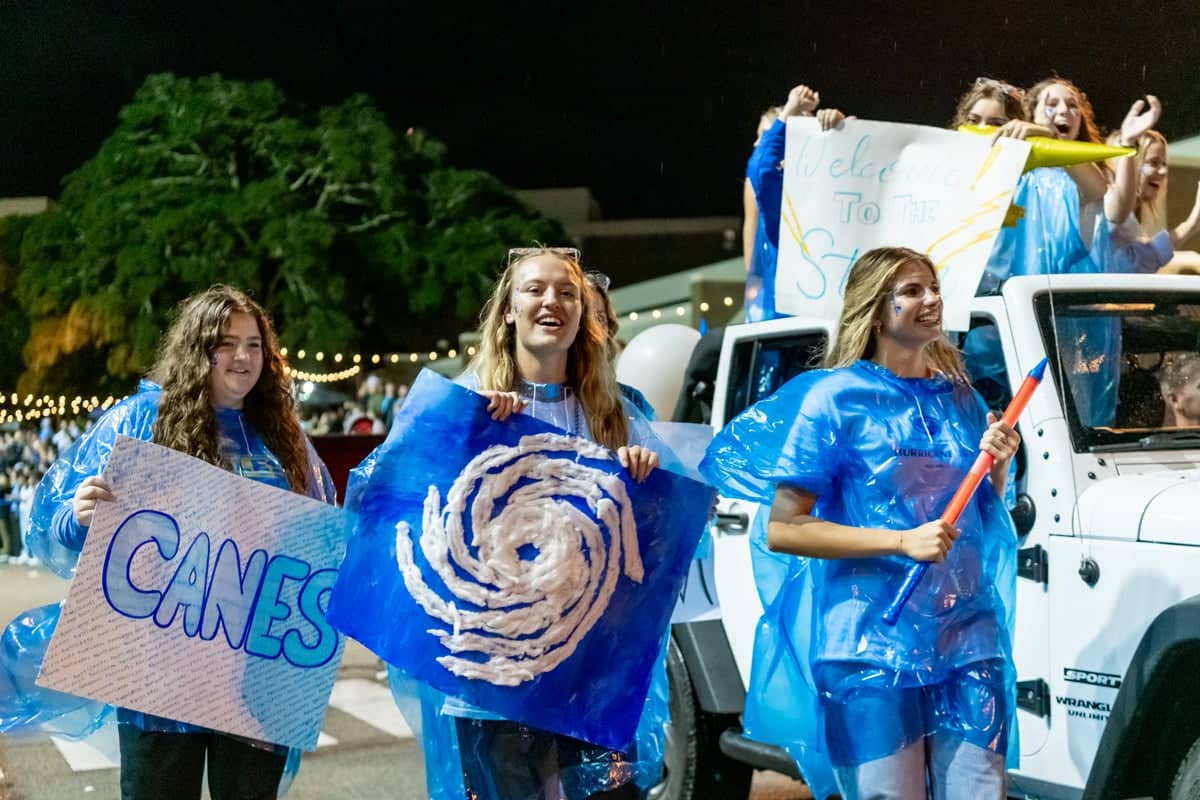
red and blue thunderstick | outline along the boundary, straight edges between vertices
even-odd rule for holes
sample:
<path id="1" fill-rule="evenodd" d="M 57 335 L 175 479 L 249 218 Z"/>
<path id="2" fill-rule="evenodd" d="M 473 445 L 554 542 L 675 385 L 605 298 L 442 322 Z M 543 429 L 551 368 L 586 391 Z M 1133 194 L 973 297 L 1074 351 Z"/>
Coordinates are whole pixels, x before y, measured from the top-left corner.
<path id="1" fill-rule="evenodd" d="M 940 518 L 953 526 L 994 463 L 994 457 L 984 450 L 979 455 Z M 1027 375 L 1003 415 L 1002 421 L 1013 428 L 1041 381 L 1048 363 L 1044 357 Z M 929 567 L 930 562 L 915 562 L 907 570 L 902 583 L 895 596 L 884 612 L 882 618 L 889 625 L 895 625 L 905 604 Z"/>

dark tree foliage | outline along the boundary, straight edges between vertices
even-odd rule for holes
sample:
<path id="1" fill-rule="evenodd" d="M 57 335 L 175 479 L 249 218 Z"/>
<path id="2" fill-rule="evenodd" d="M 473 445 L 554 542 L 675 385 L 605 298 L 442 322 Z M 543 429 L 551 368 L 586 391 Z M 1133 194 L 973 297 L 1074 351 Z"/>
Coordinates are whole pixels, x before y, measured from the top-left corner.
<path id="1" fill-rule="evenodd" d="M 398 135 L 370 99 L 359 94 L 336 106 L 312 111 L 294 106 L 273 83 L 229 81 L 219 76 L 185 79 L 151 75 L 120 114 L 117 128 L 93 157 L 65 179 L 59 204 L 0 235 L 0 300 L 13 292 L 21 305 L 2 337 L 27 336 L 19 391 L 37 393 L 126 391 L 149 366 L 174 304 L 190 293 L 222 281 L 248 291 L 270 310 L 285 345 L 329 352 L 422 350 L 472 324 L 509 246 L 562 240 L 561 228 L 524 205 L 512 191 L 489 174 L 449 167 L 442 144 L 417 130 Z"/>

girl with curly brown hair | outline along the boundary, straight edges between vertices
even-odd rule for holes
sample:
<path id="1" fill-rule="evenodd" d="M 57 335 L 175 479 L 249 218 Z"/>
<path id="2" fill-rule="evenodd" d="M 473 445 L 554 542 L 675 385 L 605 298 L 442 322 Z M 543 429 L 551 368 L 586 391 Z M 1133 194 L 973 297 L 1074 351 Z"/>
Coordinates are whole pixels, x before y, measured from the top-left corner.
<path id="1" fill-rule="evenodd" d="M 291 395 L 289 379 L 274 331 L 264 310 L 241 291 L 220 284 L 184 300 L 163 340 L 149 380 L 142 381 L 136 394 L 115 405 L 51 468 L 37 492 L 31 536 L 39 540 L 39 551 L 61 572 L 69 574 L 82 548 L 98 502 L 113 499 L 112 488 L 101 476 L 118 435 L 153 441 L 256 481 L 332 503 L 336 499 L 330 476 L 301 431 Z M 122 799 L 135 800 L 170 797 L 199 799 L 207 759 L 209 793 L 213 800 L 247 800 L 276 797 L 286 761 L 286 749 L 126 709 L 118 709 Z"/>

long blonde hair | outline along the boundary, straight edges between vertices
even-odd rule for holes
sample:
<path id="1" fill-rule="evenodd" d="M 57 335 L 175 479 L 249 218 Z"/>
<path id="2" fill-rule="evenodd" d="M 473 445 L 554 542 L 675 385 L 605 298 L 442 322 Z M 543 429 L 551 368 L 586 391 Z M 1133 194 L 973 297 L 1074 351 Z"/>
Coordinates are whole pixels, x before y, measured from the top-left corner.
<path id="1" fill-rule="evenodd" d="M 1143 234 L 1152 235 L 1166 228 L 1166 213 L 1169 170 L 1154 201 L 1144 200 L 1139 191 L 1134 212 Z M 1139 187 L 1141 176 L 1141 170 L 1145 163 L 1146 154 L 1150 146 L 1155 143 L 1161 144 L 1166 158 L 1168 144 L 1164 135 L 1152 129 L 1147 131 L 1139 137 L 1135 157 L 1139 172 Z"/>
<path id="2" fill-rule="evenodd" d="M 578 332 L 568 351 L 567 366 L 567 382 L 577 393 L 589 430 L 596 441 L 613 450 L 629 444 L 629 423 L 622 405 L 614 368 L 609 356 L 607 332 L 600 326 L 592 306 L 596 301 L 579 262 L 548 248 L 542 248 L 526 254 L 510 263 L 498 281 L 481 314 L 480 347 L 468 368 L 478 378 L 480 390 L 513 391 L 519 377 L 515 357 L 515 325 L 505 319 L 512 308 L 513 280 L 517 269 L 528 260 L 543 256 L 555 257 L 566 266 L 581 303 L 581 314 Z"/>
<path id="3" fill-rule="evenodd" d="M 859 257 L 850 270 L 845 289 L 843 309 L 835 343 L 826 356 L 824 364 L 826 368 L 846 367 L 861 359 L 869 359 L 875 354 L 877 325 L 881 322 L 898 273 L 906 265 L 915 261 L 925 265 L 936 279 L 936 269 L 926 254 L 898 246 L 872 249 Z M 943 336 L 927 346 L 925 352 L 930 366 L 954 380 L 966 382 L 968 378 L 959 351 Z"/>
<path id="4" fill-rule="evenodd" d="M 228 457 L 219 448 L 216 413 L 211 402 L 212 357 L 234 311 L 250 314 L 255 320 L 262 338 L 263 365 L 260 377 L 244 400 L 244 416 L 282 466 L 292 491 L 306 493 L 309 478 L 307 445 L 297 417 L 286 368 L 272 324 L 261 306 L 240 291 L 222 284 L 184 299 L 162 342 L 150 377 L 162 387 L 162 396 L 153 430 L 153 441 L 226 469 L 232 469 Z"/>

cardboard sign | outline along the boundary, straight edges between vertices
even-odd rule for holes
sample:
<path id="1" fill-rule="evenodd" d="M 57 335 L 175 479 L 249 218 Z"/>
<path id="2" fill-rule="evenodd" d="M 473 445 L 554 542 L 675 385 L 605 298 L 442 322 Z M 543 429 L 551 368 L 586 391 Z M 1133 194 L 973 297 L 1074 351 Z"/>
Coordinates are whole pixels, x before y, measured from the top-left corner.
<path id="1" fill-rule="evenodd" d="M 344 513 L 327 504 L 249 480 L 167 448 L 122 436 L 114 448 L 105 473 L 116 500 L 98 506 L 38 682 L 45 687 L 240 736 L 308 750 L 314 750 L 345 642 L 324 617 L 344 548 Z"/>
<path id="2" fill-rule="evenodd" d="M 939 271 L 944 303 L 944 326 L 951 330 L 966 330 L 969 324 L 969 309 L 995 238 L 1008 212 L 1011 197 L 1028 155 L 1029 143 L 1004 138 L 994 147 L 988 137 L 915 125 L 849 120 L 838 130 L 822 131 L 814 118 L 793 118 L 788 121 L 775 306 L 783 313 L 837 320 L 841 313 L 847 272 L 860 255 L 876 247 L 903 246 L 928 254 Z"/>

